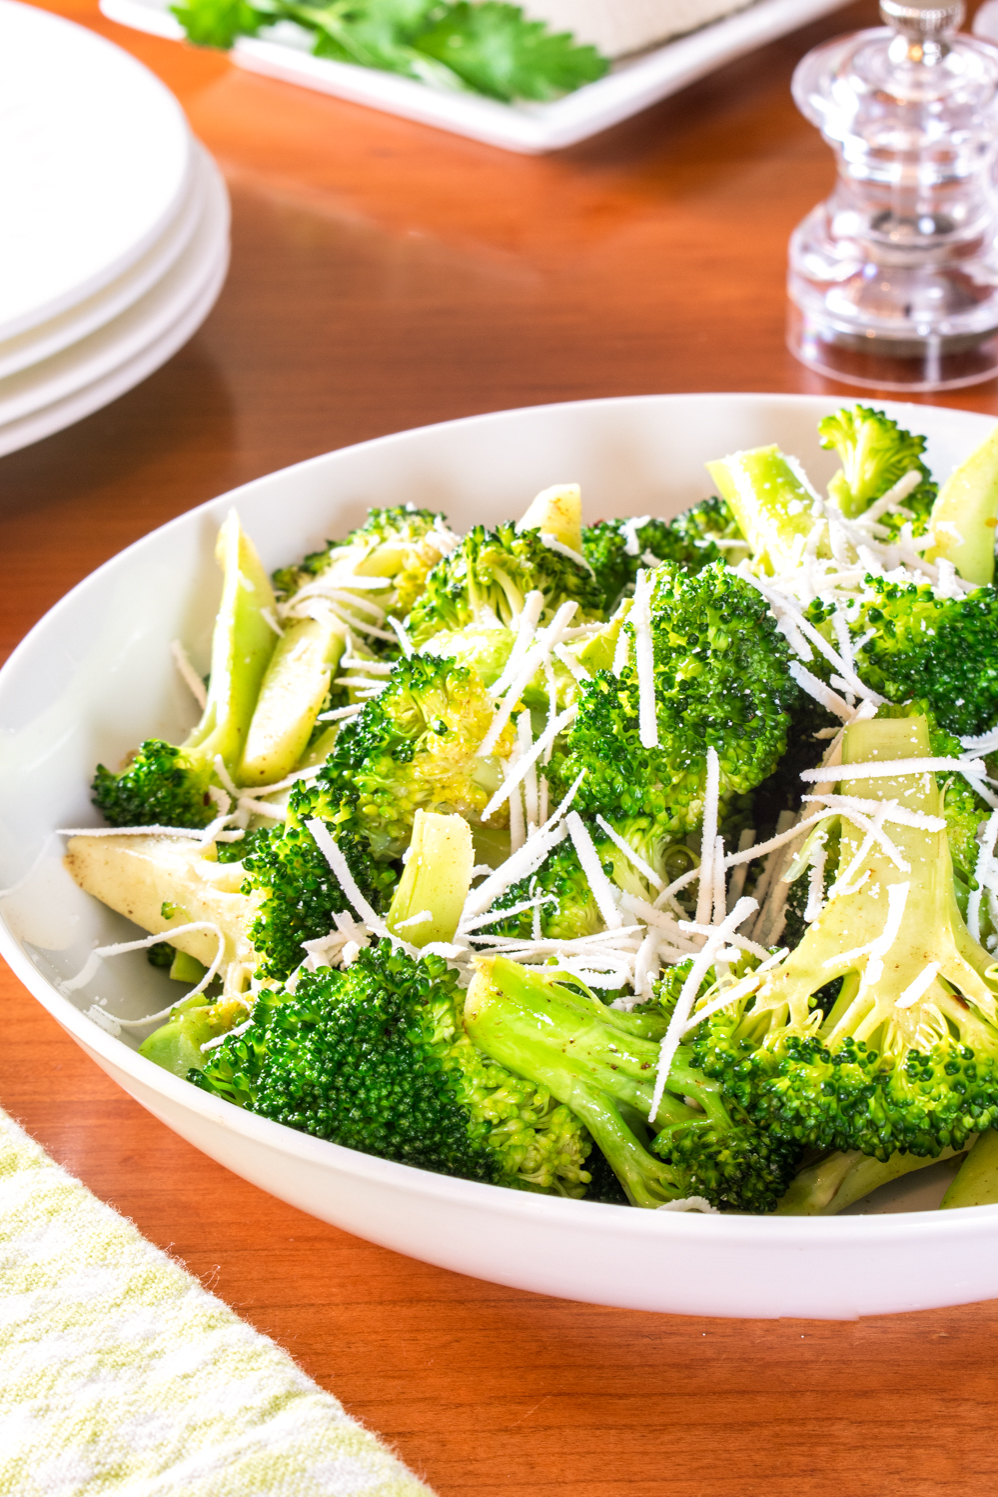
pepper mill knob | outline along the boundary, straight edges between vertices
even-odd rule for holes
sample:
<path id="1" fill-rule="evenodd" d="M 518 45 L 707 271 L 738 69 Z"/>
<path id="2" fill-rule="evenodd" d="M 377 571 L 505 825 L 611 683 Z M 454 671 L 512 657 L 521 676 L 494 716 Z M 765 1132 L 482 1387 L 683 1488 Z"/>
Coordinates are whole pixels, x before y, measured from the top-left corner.
<path id="1" fill-rule="evenodd" d="M 791 85 L 799 109 L 817 126 L 838 157 L 838 179 L 833 194 L 806 217 L 791 237 L 788 287 L 790 348 L 805 364 L 841 381 L 882 389 L 930 391 L 974 383 L 998 373 L 998 201 L 994 171 L 998 145 L 998 47 L 957 33 L 965 11 L 961 0 L 920 4 L 915 0 L 879 0 L 885 26 L 844 36 L 815 49 L 800 62 Z"/>

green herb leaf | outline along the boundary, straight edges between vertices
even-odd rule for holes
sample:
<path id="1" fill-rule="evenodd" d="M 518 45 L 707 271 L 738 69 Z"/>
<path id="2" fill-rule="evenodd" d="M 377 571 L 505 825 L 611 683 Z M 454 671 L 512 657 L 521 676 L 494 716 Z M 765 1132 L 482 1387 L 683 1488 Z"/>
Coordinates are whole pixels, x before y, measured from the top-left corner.
<path id="1" fill-rule="evenodd" d="M 272 21 L 274 17 L 248 3 L 248 0 L 190 0 L 189 4 L 170 7 L 172 14 L 179 20 L 191 42 L 200 46 L 230 49 L 239 35 L 254 36 L 260 27 Z"/>
<path id="2" fill-rule="evenodd" d="M 609 65 L 594 47 L 577 45 L 569 34 L 551 34 L 543 22 L 527 20 L 517 6 L 492 0 L 477 5 L 460 0 L 414 42 L 419 51 L 444 63 L 477 91 L 506 102 L 519 98 L 540 101 L 549 101 L 603 76 Z"/>

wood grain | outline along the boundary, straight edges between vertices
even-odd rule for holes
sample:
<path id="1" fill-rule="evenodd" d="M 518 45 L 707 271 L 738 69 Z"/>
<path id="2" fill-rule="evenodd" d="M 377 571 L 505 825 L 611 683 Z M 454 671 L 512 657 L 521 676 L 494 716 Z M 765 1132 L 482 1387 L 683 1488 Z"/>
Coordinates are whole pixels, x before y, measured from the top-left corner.
<path id="1" fill-rule="evenodd" d="M 237 71 L 221 57 L 142 37 L 101 20 L 90 0 L 68 0 L 58 9 L 132 50 L 174 89 L 229 180 L 234 210 L 232 273 L 215 312 L 188 346 L 141 387 L 67 432 L 0 462 L 0 646 L 5 654 L 69 587 L 136 537 L 228 487 L 303 457 L 392 430 L 489 409 L 590 396 L 666 390 L 832 390 L 795 364 L 783 345 L 785 244 L 792 226 L 831 184 L 831 156 L 794 108 L 787 89 L 794 64 L 817 40 L 874 20 L 872 4 L 856 5 L 735 63 L 608 135 L 551 158 L 520 158 Z M 926 1497 L 989 1490 L 997 1475 L 993 1305 L 851 1323 L 723 1322 L 623 1312 L 536 1297 L 459 1277 L 361 1242 L 285 1207 L 199 1155 L 121 1094 L 4 971 L 0 1099 L 54 1155 L 292 1354 L 354 1413 L 384 1433 L 444 1497 Z M 998 414 L 998 393 L 993 383 L 955 394 L 948 403 Z"/>

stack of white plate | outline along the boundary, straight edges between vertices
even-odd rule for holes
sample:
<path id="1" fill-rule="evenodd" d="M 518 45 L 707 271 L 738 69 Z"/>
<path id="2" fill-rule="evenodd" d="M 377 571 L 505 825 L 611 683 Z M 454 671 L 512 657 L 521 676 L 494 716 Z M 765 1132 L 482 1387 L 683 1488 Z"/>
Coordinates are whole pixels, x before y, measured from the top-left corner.
<path id="1" fill-rule="evenodd" d="M 0 211 L 7 227 L 0 235 L 0 456 L 70 425 L 113 400 L 157 369 L 189 339 L 210 311 L 225 279 L 229 253 L 229 204 L 224 184 L 211 158 L 193 138 L 177 100 L 142 64 L 90 31 L 13 0 L 0 0 Z"/>

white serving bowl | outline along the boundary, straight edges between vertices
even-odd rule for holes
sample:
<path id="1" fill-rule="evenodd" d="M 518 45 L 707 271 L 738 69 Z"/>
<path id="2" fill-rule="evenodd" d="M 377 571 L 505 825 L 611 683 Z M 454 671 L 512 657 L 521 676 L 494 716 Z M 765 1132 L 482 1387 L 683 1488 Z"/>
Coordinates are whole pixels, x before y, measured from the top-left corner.
<path id="1" fill-rule="evenodd" d="M 587 517 L 677 512 L 711 491 L 703 462 L 736 449 L 776 442 L 803 459 L 815 481 L 825 481 L 835 465 L 817 446 L 816 422 L 843 402 L 815 397 L 734 394 L 622 398 L 503 412 L 388 436 L 274 473 L 193 510 L 132 546 L 81 583 L 32 630 L 0 675 L 0 949 L 19 978 L 94 1060 L 157 1118 L 232 1171 L 320 1219 L 402 1252 L 460 1272 L 534 1291 L 623 1307 L 704 1315 L 844 1318 L 969 1302 L 998 1295 L 998 1205 L 943 1213 L 917 1209 L 940 1198 L 920 1175 L 894 1191 L 886 1213 L 805 1219 L 650 1212 L 522 1193 L 444 1177 L 370 1157 L 245 1113 L 168 1074 L 136 1053 L 137 1039 L 111 1037 L 84 1014 L 97 995 L 116 1013 L 133 1018 L 164 1006 L 164 978 L 140 953 L 109 961 L 86 993 L 65 997 L 56 984 L 77 972 L 92 947 L 135 933 L 128 923 L 81 892 L 62 868 L 58 827 L 97 824 L 87 788 L 98 759 L 113 765 L 143 737 L 182 735 L 194 716 L 170 661 L 169 642 L 180 636 L 204 669 L 220 579 L 211 556 L 218 524 L 234 504 L 268 567 L 288 562 L 361 521 L 367 506 L 411 502 L 444 509 L 458 529 L 519 514 L 536 491 L 557 482 L 581 481 Z M 888 412 L 929 438 L 928 462 L 943 477 L 992 427 L 989 418 L 965 412 L 887 403 Z"/>

